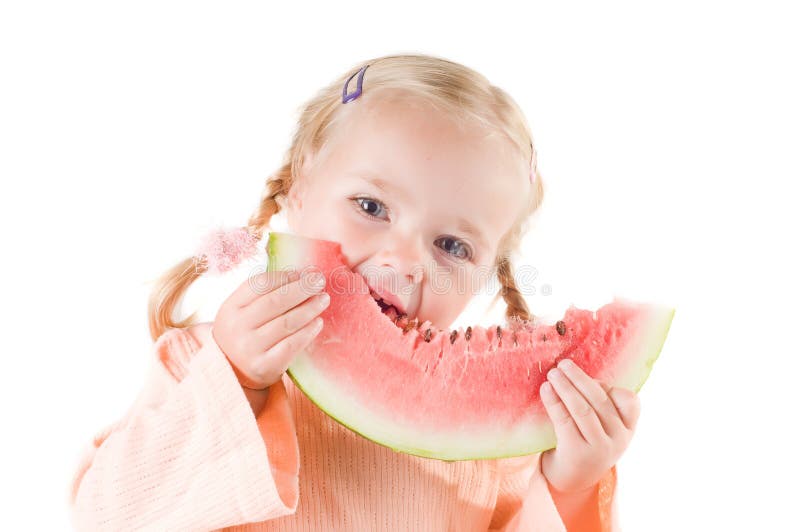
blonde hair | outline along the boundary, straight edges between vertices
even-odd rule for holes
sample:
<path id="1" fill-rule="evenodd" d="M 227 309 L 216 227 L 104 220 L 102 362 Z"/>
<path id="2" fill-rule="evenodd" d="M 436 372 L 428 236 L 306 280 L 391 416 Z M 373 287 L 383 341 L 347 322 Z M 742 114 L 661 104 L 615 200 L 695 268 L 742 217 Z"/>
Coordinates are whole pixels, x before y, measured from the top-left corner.
<path id="1" fill-rule="evenodd" d="M 271 217 L 281 209 L 280 204 L 287 196 L 304 162 L 304 155 L 321 153 L 335 133 L 342 106 L 342 93 L 345 82 L 365 65 L 369 65 L 364 74 L 363 91 L 371 97 L 378 93 L 399 91 L 432 104 L 454 118 L 477 122 L 491 130 L 506 136 L 518 150 L 525 163 L 531 163 L 535 179 L 526 207 L 499 244 L 496 264 L 500 290 L 496 298 L 502 297 L 507 305 L 506 316 L 530 319 L 530 312 L 515 283 L 510 258 L 526 231 L 530 215 L 542 204 L 543 188 L 529 127 L 521 110 L 508 94 L 492 84 L 482 75 L 460 64 L 441 58 L 428 55 L 393 55 L 371 59 L 355 66 L 321 90 L 302 107 L 294 135 L 280 168 L 268 178 L 258 207 L 245 226 L 259 240 L 268 228 Z M 196 313 L 180 321 L 173 320 L 173 312 L 192 282 L 207 270 L 190 256 L 163 273 L 155 282 L 149 298 L 148 309 L 150 335 L 155 340 L 169 328 L 183 328 L 195 323 Z M 356 80 L 349 82 L 348 92 L 354 91 Z M 358 99 L 346 105 L 359 105 Z"/>

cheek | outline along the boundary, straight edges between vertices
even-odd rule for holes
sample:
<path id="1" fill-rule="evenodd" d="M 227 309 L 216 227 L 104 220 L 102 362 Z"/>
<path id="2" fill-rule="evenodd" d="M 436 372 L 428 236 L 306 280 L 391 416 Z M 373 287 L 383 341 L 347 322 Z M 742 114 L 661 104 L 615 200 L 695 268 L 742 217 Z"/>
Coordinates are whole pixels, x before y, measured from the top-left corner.
<path id="1" fill-rule="evenodd" d="M 472 298 L 473 294 L 468 284 L 463 282 L 459 283 L 455 276 L 447 281 L 439 281 L 434 287 L 432 283 L 425 287 L 426 292 L 420 313 L 440 328 L 449 328 L 453 322 L 466 307 Z"/>
<path id="2" fill-rule="evenodd" d="M 330 197 L 333 195 L 320 190 L 308 194 L 304 199 L 302 209 L 290 212 L 291 229 L 302 236 L 343 242 L 345 244 L 354 237 L 358 236 L 355 232 L 347 212 L 343 208 L 347 205 L 341 205 Z M 343 200 L 341 204 L 347 204 Z"/>
<path id="3" fill-rule="evenodd" d="M 374 229 L 370 230 L 369 224 L 363 222 L 348 203 L 346 199 L 335 201 L 321 194 L 313 194 L 306 198 L 301 211 L 293 213 L 291 229 L 299 235 L 308 237 L 334 241 L 341 243 L 343 252 L 351 268 L 360 261 L 368 252 L 375 233 Z"/>
<path id="4" fill-rule="evenodd" d="M 376 232 L 374 227 L 372 227 L 354 212 L 348 201 L 342 200 L 335 210 L 324 222 L 333 239 L 341 243 L 344 254 L 353 261 L 367 253 L 371 245 L 372 238 Z"/>

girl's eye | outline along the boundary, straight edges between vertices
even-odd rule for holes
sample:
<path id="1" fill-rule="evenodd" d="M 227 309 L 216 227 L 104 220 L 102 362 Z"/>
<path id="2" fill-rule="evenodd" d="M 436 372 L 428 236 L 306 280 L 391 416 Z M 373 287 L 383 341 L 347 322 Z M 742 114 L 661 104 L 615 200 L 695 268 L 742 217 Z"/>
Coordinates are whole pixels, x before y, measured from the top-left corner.
<path id="1" fill-rule="evenodd" d="M 386 220 L 387 210 L 384 204 L 378 201 L 368 197 L 361 197 L 354 199 L 363 213 L 369 216 Z"/>
<path id="2" fill-rule="evenodd" d="M 449 254 L 459 259 L 466 260 L 471 260 L 473 253 L 468 244 L 458 239 L 451 237 L 442 237 L 433 242 L 439 247 Z"/>

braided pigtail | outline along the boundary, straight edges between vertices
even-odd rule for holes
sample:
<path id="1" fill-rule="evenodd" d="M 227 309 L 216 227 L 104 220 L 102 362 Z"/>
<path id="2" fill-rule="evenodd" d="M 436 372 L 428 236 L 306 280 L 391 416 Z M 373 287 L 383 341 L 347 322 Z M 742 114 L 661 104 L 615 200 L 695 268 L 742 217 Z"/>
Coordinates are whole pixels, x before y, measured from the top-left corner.
<path id="1" fill-rule="evenodd" d="M 505 315 L 507 319 L 516 318 L 524 320 L 529 320 L 531 316 L 526 302 L 518 288 L 515 281 L 511 264 L 508 257 L 503 257 L 498 261 L 497 270 L 497 276 L 500 283 L 500 289 L 499 296 L 503 298 L 507 306 Z"/>
<path id="2" fill-rule="evenodd" d="M 155 282 L 148 301 L 148 319 L 151 338 L 155 340 L 170 328 L 184 328 L 196 323 L 196 311 L 185 319 L 177 321 L 173 319 L 173 312 L 193 282 L 209 269 L 207 264 L 194 256 L 183 260 L 162 274 Z M 291 185 L 291 163 L 286 163 L 267 183 L 257 210 L 249 219 L 245 228 L 256 240 L 260 241 L 273 215 L 281 209 L 279 199 L 285 197 Z"/>

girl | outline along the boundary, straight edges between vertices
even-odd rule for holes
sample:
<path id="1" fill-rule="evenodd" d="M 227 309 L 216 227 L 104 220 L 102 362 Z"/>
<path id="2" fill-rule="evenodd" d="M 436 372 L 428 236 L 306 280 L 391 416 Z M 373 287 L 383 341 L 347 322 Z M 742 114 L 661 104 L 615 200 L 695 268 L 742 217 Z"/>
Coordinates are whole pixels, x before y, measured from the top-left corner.
<path id="1" fill-rule="evenodd" d="M 75 475 L 70 498 L 75 527 L 80 529 L 231 530 L 473 531 L 608 530 L 616 526 L 612 503 L 616 479 L 615 464 L 630 440 L 640 407 L 635 394 L 595 381 L 574 365 L 560 365 L 539 391 L 556 429 L 558 447 L 542 454 L 500 460 L 447 462 L 400 454 L 358 436 L 329 418 L 303 395 L 284 373 L 297 351 L 307 346 L 324 326 L 319 315 L 328 304 L 323 281 L 293 272 L 267 272 L 243 282 L 221 306 L 213 323 L 173 322 L 172 311 L 190 284 L 205 271 L 224 271 L 255 250 L 256 242 L 268 233 L 270 218 L 282 209 L 291 230 L 301 235 L 339 241 L 350 266 L 401 313 L 448 328 L 474 294 L 436 290 L 429 280 L 473 274 L 480 268 L 496 268 L 508 316 L 531 317 L 515 284 L 509 259 L 523 235 L 526 221 L 541 202 L 543 191 L 528 127 L 519 107 L 504 92 L 467 67 L 431 56 L 407 55 L 376 58 L 323 90 L 304 109 L 284 166 L 266 183 L 266 193 L 246 227 L 215 243 L 222 256 L 209 249 L 174 266 L 158 283 L 151 296 L 150 327 L 155 342 L 153 366 L 144 389 L 126 416 L 94 437 Z M 357 73 L 356 90 L 347 90 Z"/>

